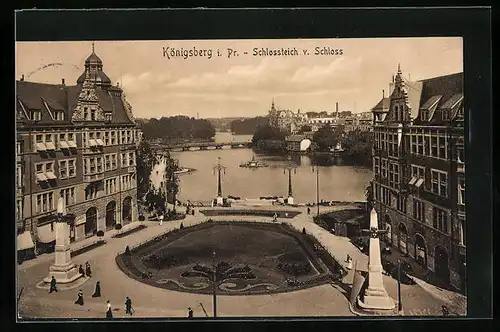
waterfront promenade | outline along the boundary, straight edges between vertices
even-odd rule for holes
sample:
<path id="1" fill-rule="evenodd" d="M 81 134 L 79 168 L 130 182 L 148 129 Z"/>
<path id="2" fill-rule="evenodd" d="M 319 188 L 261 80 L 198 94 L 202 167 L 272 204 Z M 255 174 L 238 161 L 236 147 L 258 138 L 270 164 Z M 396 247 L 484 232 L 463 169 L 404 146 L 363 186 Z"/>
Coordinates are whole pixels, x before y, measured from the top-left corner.
<path id="1" fill-rule="evenodd" d="M 131 318 L 148 317 L 186 317 L 188 307 L 192 308 L 196 317 L 205 317 L 201 304 L 210 316 L 212 315 L 212 296 L 179 292 L 150 286 L 127 277 L 118 267 L 115 262 L 116 255 L 124 250 L 127 245 L 132 247 L 178 227 L 182 223 L 186 227 L 204 222 L 209 218 L 200 213 L 198 208 L 194 216 L 187 216 L 185 220 L 164 222 L 162 226 L 155 222 L 144 222 L 147 228 L 122 238 L 111 238 L 115 231 L 107 232 L 104 238 L 107 244 L 72 258 L 75 264 L 84 264 L 87 260 L 92 266 L 92 278 L 81 287 L 85 298 L 85 306 L 74 305 L 78 289 L 49 294 L 46 290 L 36 288 L 36 283 L 46 276 L 49 267 L 53 259 L 53 254 L 44 254 L 31 261 L 27 261 L 18 266 L 18 287 L 25 287 L 18 307 L 22 317 L 65 318 L 104 318 L 106 300 L 110 300 L 113 307 L 115 317 L 124 317 L 124 303 L 126 295 L 132 298 L 136 314 Z M 352 280 L 352 274 L 348 274 L 343 280 L 344 285 L 327 284 L 298 291 L 268 295 L 217 295 L 218 317 L 299 316 L 353 316 L 348 307 L 348 292 L 349 284 Z M 405 315 L 441 315 L 441 305 L 447 305 L 454 314 L 465 314 L 465 298 L 459 294 L 439 289 L 420 280 L 416 285 L 401 285 L 404 310 Z M 307 215 L 305 208 L 274 207 L 300 210 L 302 213 L 293 218 L 279 219 L 278 222 L 285 222 L 298 230 L 305 228 L 308 233 L 314 235 L 323 246 L 343 265 L 347 253 L 355 260 L 360 268 L 366 268 L 368 257 L 362 253 L 346 238 L 335 236 L 312 222 L 313 214 Z M 272 222 L 272 218 L 256 216 L 217 216 L 212 219 L 217 220 Z M 384 283 L 391 297 L 397 298 L 397 281 L 384 275 Z M 97 280 L 102 284 L 102 298 L 91 298 Z M 96 240 L 91 238 L 71 244 L 74 250 Z M 138 221 L 126 226 L 125 230 L 138 226 Z M 322 207 L 323 212 L 342 207 Z"/>

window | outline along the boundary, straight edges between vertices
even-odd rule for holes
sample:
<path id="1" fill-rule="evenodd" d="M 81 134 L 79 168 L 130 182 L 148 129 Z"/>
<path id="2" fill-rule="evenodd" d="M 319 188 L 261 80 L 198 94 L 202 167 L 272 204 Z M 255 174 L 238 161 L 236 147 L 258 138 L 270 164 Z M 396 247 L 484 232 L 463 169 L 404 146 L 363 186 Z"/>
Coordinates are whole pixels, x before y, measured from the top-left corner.
<path id="1" fill-rule="evenodd" d="M 41 111 L 39 110 L 33 110 L 31 113 L 31 117 L 32 121 L 41 121 Z"/>
<path id="2" fill-rule="evenodd" d="M 111 121 L 112 119 L 112 114 L 108 113 L 105 115 L 106 122 L 107 121 Z"/>
<path id="3" fill-rule="evenodd" d="M 111 143 L 112 145 L 116 145 L 117 143 L 116 131 L 111 131 Z"/>
<path id="4" fill-rule="evenodd" d="M 445 197 L 447 197 L 447 173 L 445 172 L 435 170 L 431 170 L 431 176 L 432 192 L 435 194 Z"/>
<path id="5" fill-rule="evenodd" d="M 88 109 L 89 108 L 85 107 L 84 108 L 83 116 L 85 120 L 88 120 L 89 114 Z"/>
<path id="6" fill-rule="evenodd" d="M 427 110 L 422 110 L 420 111 L 421 115 L 421 120 L 424 121 L 428 121 L 429 119 L 428 120 L 429 115 L 429 111 Z"/>
<path id="7" fill-rule="evenodd" d="M 124 144 L 125 142 L 125 131 L 123 130 L 121 131 L 120 140 L 120 144 Z"/>
<path id="8" fill-rule="evenodd" d="M 417 136 L 415 134 L 411 134 L 411 152 L 412 154 L 416 154 L 417 152 Z"/>
<path id="9" fill-rule="evenodd" d="M 64 119 L 64 113 L 63 111 L 60 111 L 56 112 L 56 120 L 61 121 L 65 120 Z"/>
<path id="10" fill-rule="evenodd" d="M 127 159 L 127 155 L 126 153 L 122 153 L 121 156 L 121 167 L 126 167 L 128 166 Z"/>
<path id="11" fill-rule="evenodd" d="M 60 133 L 59 136 L 59 141 L 66 141 L 66 133 Z"/>
<path id="12" fill-rule="evenodd" d="M 39 194 L 37 195 L 36 208 L 36 212 L 39 213 L 43 213 L 48 212 L 54 210 L 54 205 L 53 192 L 48 192 L 50 193 Z"/>
<path id="13" fill-rule="evenodd" d="M 413 199 L 413 218 L 414 218 L 421 221 L 425 221 L 424 216 L 424 203 L 421 201 L 414 198 Z"/>
<path id="14" fill-rule="evenodd" d="M 444 133 L 442 135 L 438 137 L 439 149 L 439 151 L 438 158 L 445 159 L 447 159 L 447 138 Z"/>
<path id="15" fill-rule="evenodd" d="M 389 186 L 393 188 L 395 188 L 399 182 L 399 165 L 394 163 L 390 163 L 389 166 Z"/>
<path id="16" fill-rule="evenodd" d="M 390 192 L 388 188 L 382 187 L 382 203 L 387 204 L 385 205 L 390 205 L 391 201 Z"/>
<path id="17" fill-rule="evenodd" d="M 417 178 L 425 179 L 425 167 L 413 165 L 411 165 L 411 176 Z"/>
<path id="18" fill-rule="evenodd" d="M 71 188 L 62 189 L 60 192 L 61 196 L 65 199 L 65 203 L 67 207 L 68 206 L 76 203 L 75 196 L 75 187 L 71 187 Z"/>
<path id="19" fill-rule="evenodd" d="M 67 134 L 68 140 L 69 141 L 74 141 L 74 133 L 69 133 Z"/>
<path id="20" fill-rule="evenodd" d="M 380 158 L 378 157 L 374 157 L 374 172 L 375 174 L 379 174 L 380 170 Z"/>
<path id="21" fill-rule="evenodd" d="M 45 134 L 45 142 L 52 142 L 52 134 Z"/>
<path id="22" fill-rule="evenodd" d="M 85 188 L 85 200 L 89 200 L 92 199 L 97 198 L 98 192 L 98 188 L 94 185 L 90 185 Z"/>
<path id="23" fill-rule="evenodd" d="M 106 146 L 110 144 L 110 135 L 109 131 L 105 131 L 104 134 L 104 143 Z"/>
<path id="24" fill-rule="evenodd" d="M 130 166 L 134 166 L 134 162 L 135 158 L 134 156 L 134 152 L 130 152 L 128 157 L 129 157 L 128 161 L 128 165 Z"/>
<path id="25" fill-rule="evenodd" d="M 97 164 L 97 173 L 99 173 L 103 172 L 103 157 L 98 157 L 96 158 Z"/>
<path id="26" fill-rule="evenodd" d="M 39 163 L 35 164 L 36 169 L 36 173 L 53 172 L 54 170 L 54 163 L 52 160 L 51 162 L 47 162 Z"/>
<path id="27" fill-rule="evenodd" d="M 458 204 L 463 205 L 465 204 L 465 178 L 461 177 L 459 177 L 458 180 Z"/>
<path id="28" fill-rule="evenodd" d="M 96 118 L 96 113 L 95 109 L 91 109 L 91 119 L 93 122 Z"/>
<path id="29" fill-rule="evenodd" d="M 465 161 L 464 152 L 464 148 L 462 147 L 457 147 L 457 162 L 462 163 L 466 162 Z"/>
<path id="30" fill-rule="evenodd" d="M 116 153 L 111 155 L 111 169 L 116 169 L 117 167 L 117 155 Z"/>
<path id="31" fill-rule="evenodd" d="M 16 203 L 16 212 L 17 220 L 23 219 L 23 199 L 18 199 Z"/>
<path id="32" fill-rule="evenodd" d="M 105 171 L 109 171 L 111 168 L 111 155 L 105 155 Z"/>
<path id="33" fill-rule="evenodd" d="M 68 176 L 71 178 L 76 176 L 76 159 L 73 159 L 68 161 Z"/>
<path id="34" fill-rule="evenodd" d="M 433 227 L 445 233 L 448 233 L 448 223 L 447 212 L 446 211 L 436 207 L 433 207 Z"/>
<path id="35" fill-rule="evenodd" d="M 89 160 L 90 159 L 86 158 L 84 160 L 84 175 L 87 175 L 88 174 L 89 166 Z"/>
<path id="36" fill-rule="evenodd" d="M 397 209 L 402 212 L 405 213 L 407 212 L 407 198 L 400 195 L 398 196 L 397 205 Z"/>
<path id="37" fill-rule="evenodd" d="M 424 148 L 423 155 L 430 156 L 431 156 L 431 138 L 428 134 L 424 136 Z"/>
<path id="38" fill-rule="evenodd" d="M 21 165 L 18 165 L 16 169 L 16 184 L 18 188 L 21 188 L 23 185 L 23 170 Z"/>
<path id="39" fill-rule="evenodd" d="M 400 121 L 401 119 L 399 117 L 399 107 L 397 106 L 395 106 L 394 111 L 395 115 L 395 119 L 396 121 Z"/>
<path id="40" fill-rule="evenodd" d="M 457 116 L 458 115 L 463 117 L 464 113 L 464 108 L 462 107 L 460 107 L 457 112 Z"/>
<path id="41" fill-rule="evenodd" d="M 381 162 L 382 162 L 381 169 L 382 177 L 385 178 L 387 177 L 388 169 L 388 163 L 387 159 L 382 159 Z"/>
<path id="42" fill-rule="evenodd" d="M 443 109 L 442 112 L 442 120 L 444 121 L 448 121 L 449 119 L 449 110 L 447 109 Z"/>
<path id="43" fill-rule="evenodd" d="M 59 161 L 59 170 L 60 178 L 63 179 L 67 178 L 68 174 L 67 165 L 67 161 L 65 160 L 61 160 L 63 161 Z"/>

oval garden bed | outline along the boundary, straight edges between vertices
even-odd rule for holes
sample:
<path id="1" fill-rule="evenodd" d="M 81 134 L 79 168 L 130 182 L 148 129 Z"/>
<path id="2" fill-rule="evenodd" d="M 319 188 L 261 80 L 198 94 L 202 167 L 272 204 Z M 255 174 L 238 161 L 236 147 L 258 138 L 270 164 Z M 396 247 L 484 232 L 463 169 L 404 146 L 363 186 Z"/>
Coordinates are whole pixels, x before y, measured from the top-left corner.
<path id="1" fill-rule="evenodd" d="M 217 210 L 200 210 L 200 214 L 201 213 L 206 216 L 224 216 L 228 215 L 243 216 L 254 216 L 273 217 L 276 212 L 278 218 L 293 218 L 302 212 L 298 211 L 286 211 L 280 210 L 276 211 L 268 210 Z"/>
<path id="2" fill-rule="evenodd" d="M 150 285 L 173 290 L 208 294 L 212 293 L 213 282 L 215 277 L 218 292 L 227 295 L 244 295 L 292 291 L 321 284 L 335 280 L 341 280 L 345 273 L 338 263 L 326 253 L 312 236 L 298 232 L 287 225 L 246 222 L 209 222 L 172 231 L 130 250 L 130 255 L 121 254 L 116 257 L 116 261 L 121 270 L 130 277 Z"/>

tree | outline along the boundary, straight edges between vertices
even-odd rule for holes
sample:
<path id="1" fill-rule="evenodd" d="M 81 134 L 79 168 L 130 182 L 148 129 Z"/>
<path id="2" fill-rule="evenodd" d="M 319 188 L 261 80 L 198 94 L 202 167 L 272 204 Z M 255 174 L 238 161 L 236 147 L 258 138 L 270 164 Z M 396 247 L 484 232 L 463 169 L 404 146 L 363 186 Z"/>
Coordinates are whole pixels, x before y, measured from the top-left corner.
<path id="1" fill-rule="evenodd" d="M 366 188 L 365 189 L 365 198 L 367 202 L 367 207 L 368 211 L 371 211 L 373 207 L 373 198 L 374 200 L 373 191 L 373 183 L 371 180 L 370 182 Z"/>
<path id="2" fill-rule="evenodd" d="M 282 131 L 278 128 L 272 127 L 268 124 L 266 124 L 266 125 L 258 127 L 253 136 L 252 141 L 253 144 L 257 144 L 259 141 L 266 140 L 284 140 L 287 134 L 286 132 Z"/>
<path id="3" fill-rule="evenodd" d="M 208 120 L 191 118 L 186 116 L 176 116 L 172 117 L 163 117 L 159 119 L 153 118 L 146 122 L 145 121 L 141 122 L 141 127 L 145 138 L 153 139 L 158 138 L 171 140 L 186 139 L 207 139 L 212 138 L 215 134 L 215 128 Z"/>
<path id="4" fill-rule="evenodd" d="M 321 127 L 318 131 L 314 133 L 313 137 L 313 141 L 316 145 L 319 151 L 327 151 L 341 141 L 342 137 L 342 133 L 343 129 L 340 127 L 333 129 L 330 125 L 326 125 Z"/>
<path id="5" fill-rule="evenodd" d="M 155 154 L 150 145 L 146 140 L 142 140 L 138 147 L 137 152 L 136 163 L 136 167 L 138 186 L 138 196 L 142 197 L 142 196 L 148 192 L 149 188 L 150 179 L 150 175 L 156 162 L 156 158 Z"/>
<path id="6" fill-rule="evenodd" d="M 360 161 L 364 164 L 371 166 L 372 162 L 372 149 L 373 133 L 359 130 L 360 129 L 355 130 L 350 132 L 346 135 L 344 143 L 344 149 L 346 150 L 346 154 L 351 157 Z"/>
<path id="7" fill-rule="evenodd" d="M 167 188 L 166 200 L 169 201 L 169 197 L 173 205 L 173 211 L 175 214 L 176 210 L 175 210 L 177 199 L 177 195 L 179 191 L 180 187 L 180 183 L 178 178 L 175 173 L 175 172 L 179 170 L 179 166 L 178 161 L 170 156 L 170 154 L 167 154 L 165 175 Z"/>
<path id="8" fill-rule="evenodd" d="M 311 126 L 309 125 L 304 125 L 299 129 L 298 133 L 300 133 L 311 132 L 312 130 Z"/>
<path id="9" fill-rule="evenodd" d="M 265 126 L 269 123 L 269 117 L 255 117 L 253 118 L 233 120 L 230 124 L 231 131 L 236 134 L 245 135 L 250 134 L 254 134 L 258 127 Z"/>

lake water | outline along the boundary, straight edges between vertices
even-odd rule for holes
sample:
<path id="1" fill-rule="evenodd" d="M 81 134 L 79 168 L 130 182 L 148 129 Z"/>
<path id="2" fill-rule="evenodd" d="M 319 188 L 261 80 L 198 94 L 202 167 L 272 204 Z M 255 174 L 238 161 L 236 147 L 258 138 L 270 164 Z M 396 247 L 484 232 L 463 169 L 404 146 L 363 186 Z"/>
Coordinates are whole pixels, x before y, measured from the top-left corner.
<path id="1" fill-rule="evenodd" d="M 288 173 L 284 171 L 284 167 L 289 163 L 285 156 L 267 154 L 258 152 L 251 149 L 223 149 L 221 150 L 213 150 L 178 152 L 172 152 L 172 156 L 179 160 L 179 164 L 184 167 L 195 168 L 196 172 L 189 174 L 179 175 L 181 187 L 178 200 L 209 201 L 217 196 L 217 175 L 212 168 L 218 163 L 218 156 L 227 170 L 222 175 L 222 188 L 224 197 L 230 195 L 245 198 L 258 198 L 262 196 L 288 196 Z M 311 171 L 314 164 L 319 164 L 319 176 L 320 200 L 361 201 L 365 199 L 365 189 L 372 177 L 372 171 L 364 167 L 331 164 L 313 160 L 308 156 L 294 156 L 290 162 L 296 167 L 296 172 L 292 176 L 292 183 L 293 195 L 296 203 L 316 202 L 316 172 Z M 233 135 L 229 133 L 217 133 L 214 140 L 221 143 L 251 141 L 252 135 Z M 239 165 L 252 159 L 252 157 L 261 162 L 270 165 L 267 167 L 252 169 L 239 167 Z"/>

